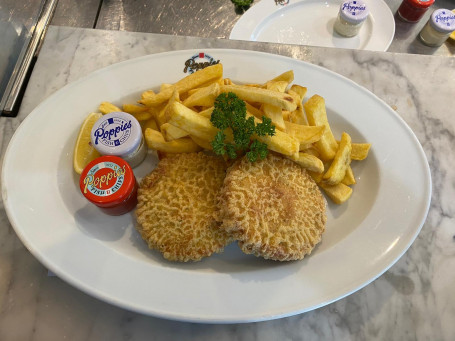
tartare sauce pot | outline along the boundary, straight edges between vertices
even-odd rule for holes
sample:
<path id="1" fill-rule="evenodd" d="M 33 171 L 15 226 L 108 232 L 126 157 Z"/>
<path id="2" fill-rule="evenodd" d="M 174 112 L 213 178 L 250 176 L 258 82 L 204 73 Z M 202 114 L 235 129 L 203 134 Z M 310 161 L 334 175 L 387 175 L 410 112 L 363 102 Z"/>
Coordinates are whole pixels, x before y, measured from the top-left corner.
<path id="1" fill-rule="evenodd" d="M 132 169 L 124 159 L 116 156 L 101 156 L 91 162 L 86 166 L 81 174 L 79 183 L 81 192 L 88 201 L 97 206 L 106 214 L 115 216 L 122 215 L 129 212 L 135 208 L 137 204 L 137 195 L 138 185 Z"/>
<path id="2" fill-rule="evenodd" d="M 124 112 L 113 112 L 102 116 L 102 117 L 96 121 L 91 131 L 91 142 L 94 148 L 102 155 L 111 155 L 120 157 L 126 161 L 133 168 L 137 166 L 143 161 L 147 154 L 147 147 L 145 143 L 140 124 L 134 116 Z"/>
<path id="3" fill-rule="evenodd" d="M 334 30 L 339 34 L 346 37 L 352 37 L 357 35 L 364 22 L 367 18 L 369 14 L 369 10 L 364 2 L 360 1 L 344 1 L 340 6 L 337 18 L 334 25 Z"/>
<path id="4" fill-rule="evenodd" d="M 419 35 L 423 43 L 429 46 L 434 47 L 438 47 L 442 45 L 449 37 L 451 33 L 455 31 L 455 13 L 447 9 L 438 9 L 433 12 L 428 21 L 425 25 L 421 31 Z"/>

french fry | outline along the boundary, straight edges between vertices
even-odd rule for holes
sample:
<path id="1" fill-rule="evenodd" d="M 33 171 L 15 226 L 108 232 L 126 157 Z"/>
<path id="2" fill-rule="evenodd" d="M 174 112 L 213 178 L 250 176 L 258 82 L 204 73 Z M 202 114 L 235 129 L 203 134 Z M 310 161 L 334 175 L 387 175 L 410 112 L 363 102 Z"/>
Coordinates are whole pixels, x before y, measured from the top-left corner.
<path id="1" fill-rule="evenodd" d="M 340 183 L 336 185 L 329 185 L 322 182 L 320 182 L 319 185 L 334 203 L 339 204 L 341 204 L 345 202 L 349 199 L 352 194 L 353 190 L 348 186 L 342 183 Z"/>
<path id="2" fill-rule="evenodd" d="M 99 111 L 101 111 L 101 113 L 106 114 L 113 112 L 120 112 L 122 111 L 120 108 L 109 102 L 102 102 L 99 106 Z"/>
<path id="3" fill-rule="evenodd" d="M 217 80 L 222 77 L 223 71 L 222 64 L 217 64 L 210 66 L 191 74 L 180 80 L 171 86 L 165 89 L 157 94 L 153 94 L 145 98 L 142 98 L 139 102 L 147 106 L 156 106 L 169 100 L 175 90 L 180 94 L 189 91 L 189 90 L 200 86 L 207 82 Z"/>
<path id="4" fill-rule="evenodd" d="M 148 91 L 144 91 L 141 95 L 141 99 L 145 99 L 146 98 L 155 96 L 157 94 L 152 90 L 146 90 Z"/>
<path id="5" fill-rule="evenodd" d="M 300 151 L 311 155 L 312 155 L 319 158 L 320 154 L 319 153 L 315 147 L 312 146 L 307 149 Z"/>
<path id="6" fill-rule="evenodd" d="M 156 117 L 158 123 L 160 127 L 165 123 L 169 121 L 170 115 L 168 111 L 169 111 L 169 107 L 172 103 L 180 101 L 180 97 L 178 91 L 176 90 L 175 89 L 171 97 L 167 103 L 162 109 Z"/>
<path id="7" fill-rule="evenodd" d="M 320 139 L 324 132 L 326 126 L 311 126 L 301 125 L 285 121 L 286 133 L 298 139 L 300 144 L 300 151 L 309 148 L 312 144 L 312 143 L 316 142 Z"/>
<path id="8" fill-rule="evenodd" d="M 345 178 L 346 170 L 350 164 L 351 160 L 351 149 L 352 151 L 351 142 L 351 138 L 347 133 L 343 132 L 339 147 L 331 164 L 329 168 L 322 178 L 324 182 L 329 185 L 335 185 L 339 183 Z"/>
<path id="9" fill-rule="evenodd" d="M 210 119 L 211 117 L 211 115 L 214 109 L 214 107 L 211 107 L 209 108 L 199 112 L 198 114 L 205 117 Z"/>
<path id="10" fill-rule="evenodd" d="M 289 83 L 285 81 L 268 81 L 266 85 L 266 89 L 267 89 L 284 93 Z"/>
<path id="11" fill-rule="evenodd" d="M 149 111 L 143 111 L 145 112 L 140 112 L 132 114 L 131 115 L 135 117 L 139 122 L 144 121 L 146 121 L 154 117 L 154 115 Z"/>
<path id="12" fill-rule="evenodd" d="M 122 108 L 124 112 L 126 112 L 130 114 L 134 114 L 146 112 L 148 111 L 148 108 L 144 106 L 135 104 L 123 104 Z"/>
<path id="13" fill-rule="evenodd" d="M 267 144 L 268 148 L 273 151 L 277 152 L 286 156 L 298 157 L 299 149 L 299 141 L 293 137 L 279 130 L 275 130 L 275 135 L 271 136 L 257 136 L 256 139 L 262 142 Z"/>
<path id="14" fill-rule="evenodd" d="M 353 160 L 364 160 L 368 155 L 371 144 L 369 143 L 351 143 L 352 147 L 351 158 Z"/>
<path id="15" fill-rule="evenodd" d="M 371 144 L 369 143 L 351 143 L 352 150 L 351 153 L 351 158 L 352 160 L 361 161 L 367 158 Z M 338 144 L 341 141 L 337 141 Z"/>
<path id="16" fill-rule="evenodd" d="M 186 107 L 203 106 L 210 107 L 214 105 L 215 98 L 220 94 L 220 87 L 218 83 L 214 83 L 207 87 L 200 89 L 188 97 L 183 103 Z"/>
<path id="17" fill-rule="evenodd" d="M 356 184 L 356 182 L 351 166 L 348 166 L 346 170 L 346 172 L 345 176 L 341 182 L 346 185 L 349 186 L 355 184 Z"/>
<path id="18" fill-rule="evenodd" d="M 262 104 L 262 110 L 266 116 L 270 118 L 275 126 L 282 131 L 285 131 L 286 129 L 283 118 L 282 112 L 282 108 L 274 105 L 268 104 Z M 278 81 L 274 82 L 267 83 L 267 89 L 270 90 L 280 92 L 284 92 L 286 88 L 288 83 L 284 81 Z"/>
<path id="19" fill-rule="evenodd" d="M 147 107 L 142 106 L 134 104 L 123 104 L 123 112 L 129 113 L 130 114 L 134 116 L 139 122 L 144 121 L 151 119 L 155 115 L 150 111 L 149 111 Z"/>
<path id="20" fill-rule="evenodd" d="M 234 84 L 230 78 L 225 78 L 224 80 L 223 78 L 223 84 L 221 85 L 232 85 Z"/>
<path id="21" fill-rule="evenodd" d="M 245 86 L 255 87 L 259 88 L 263 88 L 265 89 L 269 83 L 278 82 L 285 82 L 286 84 L 290 84 L 294 79 L 294 74 L 293 70 L 289 70 L 269 80 L 262 84 L 253 83 L 251 84 L 245 84 Z"/>
<path id="22" fill-rule="evenodd" d="M 297 109 L 291 112 L 290 113 L 287 120 L 292 123 L 293 123 L 301 125 L 308 125 L 308 124 L 305 118 L 305 114 L 302 106 L 298 106 Z"/>
<path id="23" fill-rule="evenodd" d="M 281 131 L 275 130 L 275 135 L 271 136 L 256 136 L 257 140 L 267 144 L 268 148 L 273 151 L 280 153 L 286 156 L 297 157 L 299 150 L 299 141 L 293 137 Z"/>
<path id="24" fill-rule="evenodd" d="M 149 128 L 145 130 L 145 139 L 148 147 L 155 150 L 166 153 L 188 153 L 200 151 L 201 147 L 194 142 L 190 137 L 184 137 L 180 139 L 169 141 L 165 141 L 163 135 L 159 132 L 155 130 Z"/>
<path id="25" fill-rule="evenodd" d="M 308 170 L 307 171 L 307 172 L 319 186 L 322 181 L 323 173 L 319 173 Z"/>
<path id="26" fill-rule="evenodd" d="M 304 104 L 304 108 L 307 115 L 309 125 L 314 126 L 325 126 L 325 130 L 320 140 L 315 143 L 315 144 L 321 155 L 321 157 L 324 161 L 333 159 L 338 148 L 338 144 L 334 137 L 329 124 L 327 117 L 325 105 L 325 101 L 322 97 L 318 95 L 314 95 Z"/>
<path id="27" fill-rule="evenodd" d="M 256 136 L 256 139 L 264 143 L 266 143 L 269 149 L 284 155 L 286 156 L 290 156 L 294 158 L 298 158 L 299 149 L 300 143 L 296 138 L 289 135 L 279 130 L 275 130 L 275 135 L 271 136 L 267 135 L 268 136 Z M 255 117 L 254 119 L 256 124 L 261 123 L 262 120 Z M 252 116 L 247 113 L 247 119 Z"/>
<path id="28" fill-rule="evenodd" d="M 264 114 L 264 112 L 257 108 L 247 102 L 245 102 L 246 106 L 246 109 L 248 113 L 253 115 L 254 116 L 259 119 L 262 119 L 262 116 L 266 116 Z"/>
<path id="29" fill-rule="evenodd" d="M 200 90 L 202 88 L 194 88 L 196 89 L 192 89 L 187 92 L 186 93 L 187 97 L 185 99 L 189 97 Z"/>
<path id="30" fill-rule="evenodd" d="M 296 110 L 292 111 L 289 116 L 288 119 L 290 122 L 303 125 L 307 125 L 308 123 L 307 122 L 302 104 L 302 98 L 303 98 L 298 92 L 294 91 L 291 86 L 291 88 L 288 92 L 288 95 L 289 94 L 295 98 L 297 103 L 297 107 Z M 299 93 L 303 91 L 299 88 L 304 88 L 306 93 L 306 88 L 301 87 L 297 88 L 293 88 L 299 90 Z"/>
<path id="31" fill-rule="evenodd" d="M 293 84 L 290 89 L 292 91 L 299 95 L 299 96 L 302 101 L 307 92 L 307 88 L 296 84 Z"/>
<path id="32" fill-rule="evenodd" d="M 299 152 L 298 157 L 299 158 L 293 159 L 291 159 L 302 167 L 308 170 L 318 174 L 323 173 L 324 169 L 324 167 L 323 163 L 320 159 L 313 155 L 307 153 L 301 152 Z"/>
<path id="33" fill-rule="evenodd" d="M 212 141 L 218 131 L 218 129 L 212 125 L 209 118 L 207 118 L 188 108 L 182 104 L 178 102 L 174 102 L 169 105 L 169 112 L 170 116 L 169 123 L 181 129 L 187 131 L 191 135 L 203 140 L 208 141 Z M 229 135 L 226 130 L 227 136 L 227 140 L 229 137 L 232 142 L 232 133 Z"/>
<path id="34" fill-rule="evenodd" d="M 178 139 L 184 137 L 188 136 L 188 132 L 177 127 L 167 122 L 162 125 L 161 125 L 160 129 L 163 136 L 166 141 L 170 141 Z"/>
<path id="35" fill-rule="evenodd" d="M 160 86 L 160 92 L 161 92 L 172 86 L 172 84 L 168 83 L 162 83 Z"/>
<path id="36" fill-rule="evenodd" d="M 296 109 L 297 105 L 294 98 L 287 94 L 260 88 L 250 87 L 238 85 L 224 85 L 220 87 L 221 93 L 231 92 L 236 94 L 239 98 L 249 102 L 253 102 L 265 104 L 269 104 L 277 106 L 283 109 L 292 111 Z"/>
<path id="37" fill-rule="evenodd" d="M 266 88 L 266 84 L 250 83 L 246 84 L 243 84 L 243 85 L 248 87 L 263 88 L 265 89 Z M 231 84 L 229 85 L 236 85 L 233 83 Z M 227 83 L 226 85 L 228 85 Z"/>
<path id="38" fill-rule="evenodd" d="M 192 140 L 201 147 L 206 150 L 211 150 L 213 149 L 211 144 L 210 142 L 191 135 L 189 135 Z"/>
<path id="39" fill-rule="evenodd" d="M 288 83 L 289 85 L 294 79 L 294 74 L 293 70 L 289 70 L 279 75 L 271 80 L 269 81 L 273 82 L 280 81 L 284 81 Z"/>
<path id="40" fill-rule="evenodd" d="M 282 110 L 283 119 L 284 121 L 288 121 L 289 122 L 290 120 L 290 116 L 292 112 L 291 112 L 287 110 Z"/>
<path id="41" fill-rule="evenodd" d="M 268 104 L 263 104 L 262 108 L 261 108 L 264 113 L 265 116 L 271 119 L 276 128 L 282 131 L 285 131 L 286 129 L 282 114 L 282 110 L 280 107 Z"/>
<path id="42" fill-rule="evenodd" d="M 221 77 L 217 77 L 219 78 L 211 79 L 197 87 L 198 88 L 204 88 L 209 86 L 215 83 L 218 83 L 219 86 L 224 85 L 223 78 Z"/>
<path id="43" fill-rule="evenodd" d="M 148 119 L 150 120 L 140 122 L 143 134 L 145 134 L 145 130 L 148 128 L 158 131 L 160 131 L 159 130 L 158 126 L 154 118 Z"/>

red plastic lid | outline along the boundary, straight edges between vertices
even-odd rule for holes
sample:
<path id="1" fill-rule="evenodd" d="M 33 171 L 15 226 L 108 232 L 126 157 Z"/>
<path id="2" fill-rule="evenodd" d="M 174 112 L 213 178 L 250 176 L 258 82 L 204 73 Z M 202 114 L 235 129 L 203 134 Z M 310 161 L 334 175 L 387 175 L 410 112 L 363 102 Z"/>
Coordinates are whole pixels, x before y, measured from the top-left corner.
<path id="1" fill-rule="evenodd" d="M 431 6 L 436 1 L 434 0 L 407 0 L 407 2 L 416 7 L 423 8 L 427 8 Z"/>
<path id="2" fill-rule="evenodd" d="M 120 204 L 126 200 L 133 191 L 136 182 L 134 174 L 128 163 L 121 158 L 116 156 L 101 156 L 88 164 L 84 169 L 80 177 L 80 189 L 83 195 L 92 203 L 100 207 L 112 207 Z"/>

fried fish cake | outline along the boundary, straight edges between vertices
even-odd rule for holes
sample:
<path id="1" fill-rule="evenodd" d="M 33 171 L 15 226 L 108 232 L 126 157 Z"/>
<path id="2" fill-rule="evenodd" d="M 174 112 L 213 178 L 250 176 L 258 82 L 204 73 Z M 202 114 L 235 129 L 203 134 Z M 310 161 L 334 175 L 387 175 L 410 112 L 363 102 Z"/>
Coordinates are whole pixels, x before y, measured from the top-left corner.
<path id="1" fill-rule="evenodd" d="M 224 160 L 218 157 L 206 155 L 202 153 L 195 153 L 168 155 L 159 162 L 157 167 L 147 176 L 142 180 L 138 192 L 138 202 L 136 214 L 138 224 L 137 229 L 150 248 L 159 250 L 165 258 L 171 261 L 198 261 L 216 252 L 220 252 L 231 240 L 229 233 L 219 228 L 220 223 L 215 220 L 216 200 L 224 180 L 226 168 Z"/>
<path id="2" fill-rule="evenodd" d="M 269 154 L 266 159 L 253 163 L 244 158 L 238 161 L 232 166 L 228 170 L 219 199 L 219 218 L 223 222 L 222 227 L 236 239 L 243 252 L 269 259 L 283 261 L 303 259 L 305 255 L 310 254 L 316 244 L 321 241 L 321 236 L 325 229 L 326 217 L 326 201 L 317 185 L 304 169 L 290 160 L 274 154 Z"/>

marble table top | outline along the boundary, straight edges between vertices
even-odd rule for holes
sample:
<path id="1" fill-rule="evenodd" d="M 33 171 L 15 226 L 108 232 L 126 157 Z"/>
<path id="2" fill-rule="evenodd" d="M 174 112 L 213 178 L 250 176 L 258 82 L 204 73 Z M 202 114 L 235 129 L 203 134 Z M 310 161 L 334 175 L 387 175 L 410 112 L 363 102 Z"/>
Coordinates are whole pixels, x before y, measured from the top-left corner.
<path id="1" fill-rule="evenodd" d="M 18 118 L 0 118 L 0 137 L 1 162 L 9 141 L 22 120 L 42 101 L 64 85 L 107 65 L 139 56 L 173 50 L 199 48 L 231 48 L 264 51 L 291 57 L 319 65 L 348 77 L 371 91 L 388 104 L 407 122 L 423 146 L 431 168 L 433 187 L 432 201 L 428 217 L 417 239 L 401 259 L 385 273 L 366 287 L 345 298 L 316 310 L 295 316 L 265 322 L 224 325 L 194 324 L 160 319 L 124 310 L 87 295 L 54 276 L 32 256 L 17 237 L 8 220 L 2 202 L 0 209 L 0 340 L 101 340 L 138 340 L 147 338 L 161 340 L 301 340 L 453 340 L 455 336 L 455 181 L 455 155 L 452 150 L 455 143 L 455 122 L 453 116 L 455 105 L 455 58 L 322 48 L 233 41 L 218 39 L 181 37 L 144 33 L 119 32 L 50 26 L 25 94 Z"/>

